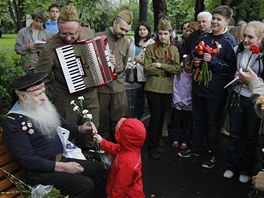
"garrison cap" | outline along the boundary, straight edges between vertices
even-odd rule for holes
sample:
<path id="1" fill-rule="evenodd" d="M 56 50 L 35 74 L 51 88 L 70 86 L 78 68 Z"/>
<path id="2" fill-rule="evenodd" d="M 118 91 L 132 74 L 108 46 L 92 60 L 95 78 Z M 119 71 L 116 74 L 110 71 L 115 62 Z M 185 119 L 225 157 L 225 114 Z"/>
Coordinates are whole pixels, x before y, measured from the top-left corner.
<path id="1" fill-rule="evenodd" d="M 37 7 L 33 12 L 32 15 L 35 16 L 36 16 L 42 20 L 42 22 L 45 22 L 47 19 L 45 15 L 44 11 L 41 7 Z"/>
<path id="2" fill-rule="evenodd" d="M 29 92 L 31 91 L 35 91 L 41 89 L 43 86 L 44 88 L 44 80 L 47 76 L 47 73 L 43 72 L 39 72 L 39 73 L 28 74 L 19 78 L 14 80 L 11 85 L 11 88 L 15 90 L 25 91 Z"/>
<path id="3" fill-rule="evenodd" d="M 159 23 L 157 28 L 161 30 L 166 30 L 171 31 L 172 29 L 171 22 L 169 20 L 165 19 L 161 19 L 160 18 Z"/>
<path id="4" fill-rule="evenodd" d="M 118 17 L 122 18 L 128 25 L 131 25 L 133 21 L 133 13 L 131 11 L 127 10 L 122 10 L 118 15 Z"/>
<path id="5" fill-rule="evenodd" d="M 64 7 L 63 7 L 61 11 L 59 16 L 59 20 L 64 21 L 78 21 L 78 22 L 80 21 L 77 11 L 76 7 L 72 5 L 68 5 Z"/>

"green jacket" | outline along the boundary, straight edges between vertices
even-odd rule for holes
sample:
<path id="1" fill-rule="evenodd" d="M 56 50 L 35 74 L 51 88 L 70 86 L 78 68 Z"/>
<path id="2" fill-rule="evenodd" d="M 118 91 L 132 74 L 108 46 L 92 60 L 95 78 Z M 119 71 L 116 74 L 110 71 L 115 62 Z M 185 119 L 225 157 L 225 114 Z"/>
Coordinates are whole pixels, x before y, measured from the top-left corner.
<path id="1" fill-rule="evenodd" d="M 115 57 L 115 69 L 117 73 L 117 79 L 111 82 L 104 86 L 97 89 L 98 93 L 119 93 L 125 91 L 125 85 L 124 72 L 125 68 L 128 58 L 129 45 L 128 41 L 124 38 L 119 39 L 115 37 L 115 36 L 111 31 L 109 28 L 107 31 L 100 33 L 96 34 L 97 36 L 100 35 L 106 35 L 108 42 L 109 47 Z"/>
<path id="2" fill-rule="evenodd" d="M 148 91 L 157 93 L 168 94 L 172 94 L 173 92 L 173 74 L 180 74 L 181 70 L 181 66 L 180 66 L 178 49 L 174 46 L 170 46 L 170 50 L 172 55 L 174 59 L 174 61 L 170 61 L 159 58 L 155 55 L 154 51 L 156 43 L 149 45 L 146 47 L 145 58 L 144 67 L 147 78 L 145 85 L 145 90 Z M 165 54 L 166 52 L 167 46 L 164 46 L 160 45 L 158 50 L 161 55 Z M 159 68 L 152 66 L 152 63 L 161 63 L 161 67 Z"/>

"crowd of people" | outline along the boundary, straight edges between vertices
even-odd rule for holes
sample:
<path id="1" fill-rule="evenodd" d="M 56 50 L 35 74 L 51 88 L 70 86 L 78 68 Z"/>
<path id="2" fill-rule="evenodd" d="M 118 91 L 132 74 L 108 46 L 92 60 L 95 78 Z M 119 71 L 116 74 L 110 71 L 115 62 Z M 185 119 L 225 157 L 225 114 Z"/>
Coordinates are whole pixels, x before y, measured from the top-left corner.
<path id="1" fill-rule="evenodd" d="M 264 175 L 262 171 L 264 160 L 263 150 L 264 145 L 263 141 L 264 84 L 262 80 L 264 68 L 263 55 L 264 23 L 257 21 L 240 23 L 233 36 L 227 29 L 233 13 L 231 8 L 225 5 L 218 6 L 211 13 L 206 11 L 199 13 L 196 22 L 186 21 L 182 26 L 182 37 L 178 37 L 168 16 L 161 15 L 154 38 L 148 23 L 143 21 L 138 23 L 133 36 L 126 39 L 126 34 L 132 29 L 133 15 L 130 10 L 121 10 L 114 19 L 111 26 L 105 32 L 96 32 L 88 27 L 83 27 L 76 8 L 70 4 L 61 9 L 56 3 L 48 7 L 50 19 L 46 19 L 43 9 L 37 7 L 32 14 L 32 23 L 18 32 L 15 49 L 18 54 L 28 57 L 28 62 L 22 66 L 27 74 L 15 80 L 11 85 L 16 102 L 5 118 L 3 126 L 5 141 L 15 156 L 23 172 L 23 179 L 30 185 L 42 184 L 53 185 L 63 194 L 72 197 L 144 197 L 144 193 L 141 168 L 142 168 L 141 149 L 146 141 L 147 152 L 152 160 L 161 160 L 161 154 L 165 151 L 161 142 L 166 113 L 173 110 L 168 126 L 168 130 L 171 146 L 177 148 L 178 156 L 185 158 L 203 155 L 202 167 L 209 169 L 215 167 L 220 132 L 227 113 L 229 117 L 229 133 L 227 151 L 226 168 L 222 176 L 230 180 L 238 173 L 240 183 L 248 183 L 252 177 L 252 184 L 257 190 L 264 191 Z M 62 64 L 56 54 L 56 48 L 83 40 L 90 40 L 97 36 L 106 36 L 110 52 L 109 59 L 116 73 L 116 79 L 99 88 L 92 87 L 70 94 L 62 69 Z M 64 129 L 70 132 L 69 140 L 84 150 L 94 146 L 95 142 L 108 154 L 112 157 L 112 166 L 110 170 L 106 169 L 101 162 L 65 157 L 65 149 L 59 135 Z M 141 114 L 139 118 L 125 118 L 128 113 L 128 102 L 125 81 L 139 84 L 144 88 L 139 91 Z M 92 116 L 91 123 L 83 122 L 83 118 L 73 111 L 70 102 L 82 98 L 82 108 L 87 109 Z M 52 104 L 45 93 L 45 83 L 52 83 L 54 100 Z M 149 122 L 146 128 L 140 120 L 146 105 L 149 111 Z M 90 64 L 86 63 L 82 68 L 89 68 Z M 133 67 L 127 63 L 133 62 Z M 231 84 L 226 86 L 232 80 Z"/>

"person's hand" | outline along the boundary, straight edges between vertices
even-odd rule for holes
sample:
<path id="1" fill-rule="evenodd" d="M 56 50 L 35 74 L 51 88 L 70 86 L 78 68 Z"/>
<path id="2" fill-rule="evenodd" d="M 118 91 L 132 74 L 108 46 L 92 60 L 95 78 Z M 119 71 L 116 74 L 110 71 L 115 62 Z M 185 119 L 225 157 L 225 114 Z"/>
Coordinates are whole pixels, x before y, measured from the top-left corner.
<path id="1" fill-rule="evenodd" d="M 26 46 L 27 50 L 32 51 L 36 50 L 36 47 L 34 43 L 28 43 Z"/>
<path id="2" fill-rule="evenodd" d="M 186 105 L 181 101 L 177 104 L 181 107 L 184 107 Z"/>
<path id="3" fill-rule="evenodd" d="M 55 171 L 60 172 L 64 172 L 76 174 L 76 173 L 80 173 L 84 171 L 84 169 L 79 163 L 73 162 L 56 162 L 55 167 Z"/>
<path id="4" fill-rule="evenodd" d="M 204 53 L 203 58 L 204 61 L 206 62 L 210 62 L 212 58 L 212 55 L 208 53 Z"/>
<path id="5" fill-rule="evenodd" d="M 96 134 L 95 133 L 93 137 L 96 142 L 100 144 L 103 138 L 97 133 Z"/>
<path id="6" fill-rule="evenodd" d="M 109 55 L 109 60 L 114 66 L 116 64 L 115 57 L 114 55 Z"/>
<path id="7" fill-rule="evenodd" d="M 90 124 L 86 122 L 85 123 L 79 126 L 78 130 L 79 132 L 84 134 L 85 133 L 93 132 L 94 133 L 98 133 L 96 128 L 93 122 L 90 122 Z"/>
<path id="8" fill-rule="evenodd" d="M 137 56 L 136 57 L 135 55 L 134 60 L 136 63 L 140 63 L 141 59 L 141 57 Z"/>
<path id="9" fill-rule="evenodd" d="M 251 68 L 248 68 L 247 71 L 243 71 L 241 67 L 238 74 L 241 81 L 245 84 L 247 84 L 254 79 L 258 77 L 257 76 Z"/>
<path id="10" fill-rule="evenodd" d="M 258 172 L 258 174 L 252 177 L 252 184 L 254 188 L 260 191 L 263 191 L 264 193 L 264 173 L 263 171 L 259 171 L 261 172 Z"/>
<path id="11" fill-rule="evenodd" d="M 159 68 L 161 67 L 161 63 L 152 63 L 152 66 Z"/>

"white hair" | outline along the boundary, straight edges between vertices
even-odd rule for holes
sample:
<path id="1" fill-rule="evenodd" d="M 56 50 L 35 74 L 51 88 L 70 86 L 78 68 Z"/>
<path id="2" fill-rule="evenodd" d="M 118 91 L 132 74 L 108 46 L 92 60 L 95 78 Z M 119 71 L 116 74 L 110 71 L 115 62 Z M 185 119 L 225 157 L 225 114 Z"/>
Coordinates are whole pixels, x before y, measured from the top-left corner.
<path id="1" fill-rule="evenodd" d="M 57 129 L 61 124 L 60 116 L 59 115 L 55 107 L 46 96 L 45 102 L 44 100 L 42 104 L 35 102 L 30 98 L 26 92 L 25 93 L 25 94 L 27 98 L 21 105 L 23 108 L 24 112 L 27 117 L 29 117 L 33 124 L 34 128 L 47 138 L 53 138 L 56 133 L 57 133 Z"/>
<path id="2" fill-rule="evenodd" d="M 201 12 L 197 15 L 197 19 L 200 17 L 205 16 L 210 22 L 212 19 L 212 14 L 210 12 L 204 11 L 202 12 Z"/>

